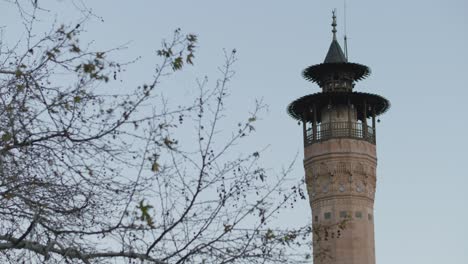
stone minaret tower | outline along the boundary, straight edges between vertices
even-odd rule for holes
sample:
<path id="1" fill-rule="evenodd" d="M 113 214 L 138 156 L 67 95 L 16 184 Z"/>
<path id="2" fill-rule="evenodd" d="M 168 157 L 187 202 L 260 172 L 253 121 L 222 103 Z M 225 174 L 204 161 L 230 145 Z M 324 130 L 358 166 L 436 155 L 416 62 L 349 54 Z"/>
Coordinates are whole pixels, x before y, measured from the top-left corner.
<path id="1" fill-rule="evenodd" d="M 306 175 L 306 183 L 312 211 L 314 250 L 314 264 L 375 264 L 373 208 L 376 185 L 376 117 L 386 111 L 390 106 L 389 101 L 378 95 L 353 91 L 356 82 L 365 78 L 371 73 L 367 66 L 349 62 L 336 39 L 336 18 L 333 12 L 333 38 L 324 63 L 307 67 L 303 73 L 304 78 L 319 85 L 323 92 L 308 95 L 294 101 L 288 107 L 289 115 L 303 123 L 304 157 L 304 164 Z"/>

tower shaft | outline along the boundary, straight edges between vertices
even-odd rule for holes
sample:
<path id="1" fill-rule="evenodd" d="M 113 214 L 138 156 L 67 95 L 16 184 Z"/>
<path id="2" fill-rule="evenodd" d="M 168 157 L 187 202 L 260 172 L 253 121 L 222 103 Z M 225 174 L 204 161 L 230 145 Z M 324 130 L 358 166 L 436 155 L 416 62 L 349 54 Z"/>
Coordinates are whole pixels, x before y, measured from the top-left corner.
<path id="1" fill-rule="evenodd" d="M 306 147 L 304 153 L 304 165 L 306 173 L 306 182 L 312 210 L 314 251 L 314 264 L 375 264 L 373 209 L 374 197 L 376 182 L 376 153 L 375 146 L 367 141 L 345 138 L 335 138 L 316 144 L 312 144 Z"/>

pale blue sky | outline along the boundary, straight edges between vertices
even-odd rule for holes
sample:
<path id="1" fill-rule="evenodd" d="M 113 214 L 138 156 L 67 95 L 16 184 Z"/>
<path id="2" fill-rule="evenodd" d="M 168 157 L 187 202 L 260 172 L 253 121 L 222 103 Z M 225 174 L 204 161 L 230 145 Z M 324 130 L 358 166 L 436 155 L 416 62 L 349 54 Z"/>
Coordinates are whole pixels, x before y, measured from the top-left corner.
<path id="1" fill-rule="evenodd" d="M 468 0 L 425 0 L 403 1 L 347 0 L 347 12 L 350 60 L 367 65 L 372 68 L 372 76 L 356 85 L 356 90 L 380 94 L 391 101 L 392 107 L 378 125 L 378 182 L 375 206 L 375 231 L 377 264 L 409 263 L 440 264 L 468 264 L 468 171 L 464 165 L 468 164 L 468 105 Z M 144 57 L 130 68 L 126 79 L 131 84 L 143 82 L 151 72 L 154 56 L 144 56 L 158 49 L 162 37 L 169 37 L 173 29 L 180 27 L 183 31 L 197 34 L 200 40 L 195 67 L 187 69 L 181 77 L 166 84 L 164 88 L 173 100 L 191 93 L 195 77 L 216 76 L 216 66 L 223 62 L 223 48 L 238 50 L 237 74 L 231 85 L 232 93 L 229 102 L 232 120 L 245 119 L 246 103 L 262 97 L 270 109 L 258 125 L 255 139 L 260 147 L 270 145 L 264 156 L 265 166 L 275 168 L 285 165 L 299 152 L 299 160 L 295 166 L 294 177 L 300 179 L 304 174 L 302 166 L 302 129 L 285 113 L 286 106 L 298 97 L 319 91 L 317 86 L 302 79 L 301 72 L 305 67 L 322 62 L 331 40 L 331 10 L 337 7 L 340 40 L 343 32 L 343 1 L 265 1 L 174 1 L 143 1 L 101 0 L 84 2 L 104 19 L 103 23 L 97 21 L 89 23 L 86 38 L 95 40 L 98 47 L 109 48 L 130 41 L 129 48 L 120 55 L 128 59 L 140 56 Z M 70 1 L 43 1 L 52 11 L 59 10 L 59 21 L 73 18 Z M 18 37 L 15 33 L 14 15 L 1 5 L 0 23 L 6 36 Z M 305 203 L 290 214 L 291 219 L 310 219 L 309 206 Z"/>

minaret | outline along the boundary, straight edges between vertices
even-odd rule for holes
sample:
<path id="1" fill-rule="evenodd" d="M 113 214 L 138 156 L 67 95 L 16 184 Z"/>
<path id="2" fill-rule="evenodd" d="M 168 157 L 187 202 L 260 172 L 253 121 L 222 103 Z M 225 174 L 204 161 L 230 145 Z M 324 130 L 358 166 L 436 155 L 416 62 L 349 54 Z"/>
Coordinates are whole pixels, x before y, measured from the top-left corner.
<path id="1" fill-rule="evenodd" d="M 376 185 L 376 117 L 387 111 L 390 105 L 389 101 L 378 95 L 353 91 L 356 82 L 365 78 L 371 73 L 367 66 L 349 62 L 336 39 L 336 17 L 333 11 L 333 38 L 324 62 L 307 68 L 303 72 L 304 78 L 317 84 L 323 91 L 299 98 L 288 106 L 288 113 L 303 124 L 304 155 L 304 165 L 306 176 L 306 183 L 312 210 L 313 232 L 314 264 L 375 264 L 373 208 Z"/>

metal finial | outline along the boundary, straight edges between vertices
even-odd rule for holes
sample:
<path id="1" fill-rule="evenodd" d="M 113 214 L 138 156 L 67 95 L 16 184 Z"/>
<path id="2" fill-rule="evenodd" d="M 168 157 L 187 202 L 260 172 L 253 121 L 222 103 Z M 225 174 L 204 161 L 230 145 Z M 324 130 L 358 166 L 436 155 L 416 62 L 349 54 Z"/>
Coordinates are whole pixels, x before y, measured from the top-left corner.
<path id="1" fill-rule="evenodd" d="M 346 4 L 346 0 L 344 0 L 344 42 L 345 56 L 347 61 L 348 59 L 348 55 L 347 38 L 347 24 L 346 13 L 346 9 L 347 5 Z"/>
<path id="2" fill-rule="evenodd" d="M 337 24 L 336 21 L 336 17 L 335 12 L 336 14 L 336 10 L 335 8 L 332 12 L 333 16 L 332 15 L 333 20 L 332 24 L 331 24 L 333 28 L 332 30 L 333 36 L 333 40 L 336 40 L 336 32 L 337 32 L 336 28 Z"/>

